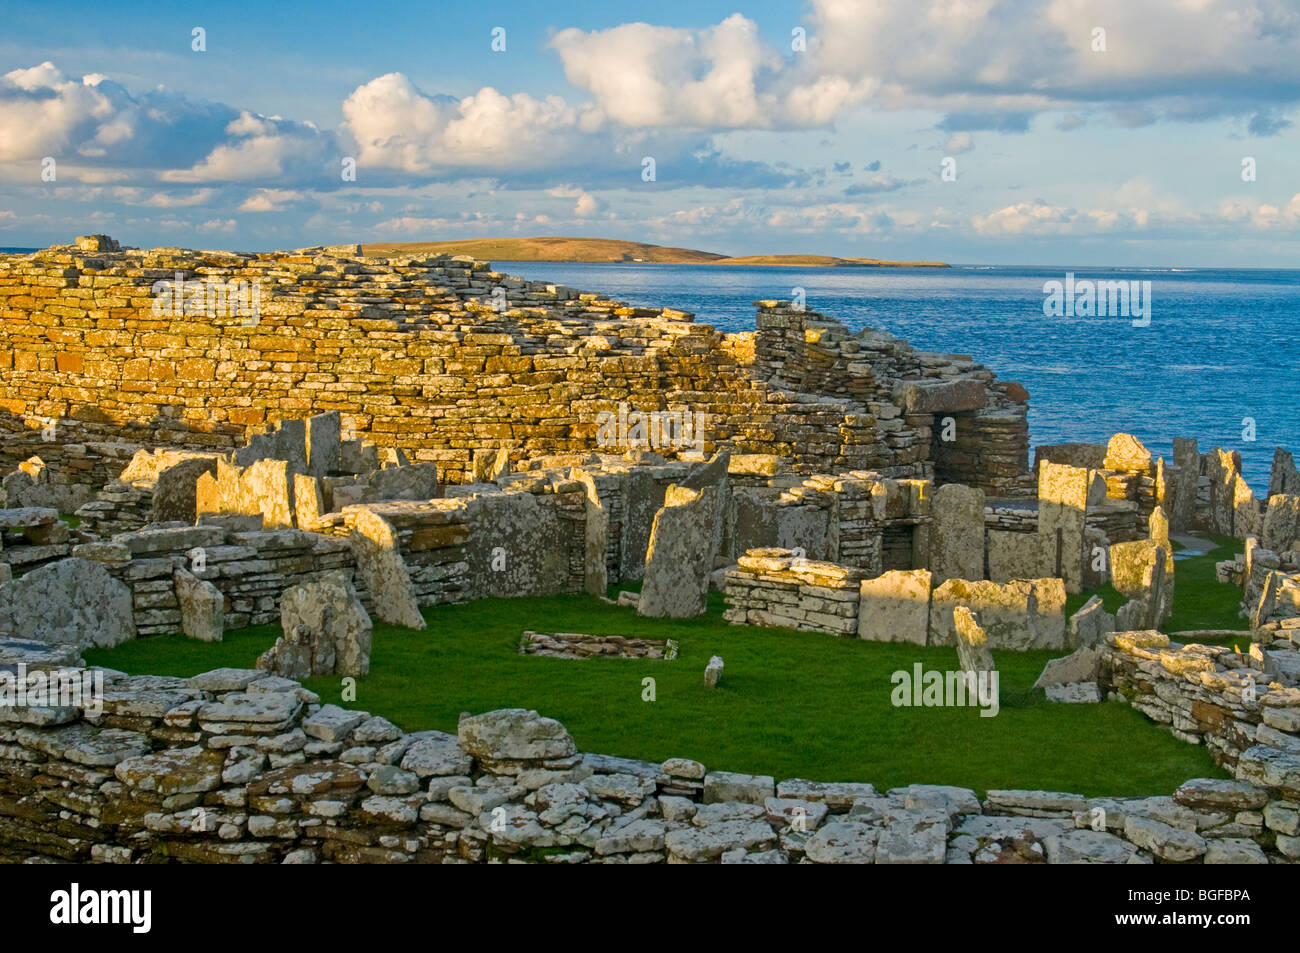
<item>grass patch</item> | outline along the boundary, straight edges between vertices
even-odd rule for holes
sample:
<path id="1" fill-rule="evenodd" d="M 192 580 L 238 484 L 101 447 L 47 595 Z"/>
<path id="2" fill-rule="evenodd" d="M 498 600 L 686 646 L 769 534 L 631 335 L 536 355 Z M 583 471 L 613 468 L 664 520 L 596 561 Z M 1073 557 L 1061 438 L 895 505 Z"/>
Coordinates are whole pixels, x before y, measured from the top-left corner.
<path id="1" fill-rule="evenodd" d="M 1002 708 L 996 717 L 980 717 L 979 709 L 893 707 L 891 674 L 920 662 L 927 670 L 956 668 L 955 649 L 869 642 L 820 634 L 727 625 L 721 618 L 722 597 L 711 592 L 709 612 L 692 620 L 649 620 L 583 595 L 488 600 L 425 609 L 428 629 L 421 632 L 376 625 L 370 675 L 359 681 L 354 707 L 385 715 L 403 728 L 455 731 L 459 714 L 508 707 L 533 708 L 566 724 L 581 750 L 653 760 L 689 756 L 717 769 L 834 781 L 869 780 L 882 789 L 909 783 L 958 784 L 983 792 L 991 788 L 1037 788 L 1095 795 L 1167 794 L 1191 776 L 1226 777 L 1202 747 L 1186 745 L 1124 704 L 1056 705 L 1030 689 L 1052 651 L 998 652 Z M 221 644 L 200 643 L 177 636 L 142 639 L 85 654 L 89 662 L 135 673 L 191 675 L 221 666 L 250 667 L 280 632 L 277 625 L 228 633 Z M 672 662 L 613 659 L 569 660 L 522 656 L 515 651 L 524 628 L 677 639 L 681 656 Z M 727 666 L 718 690 L 704 688 L 702 670 L 712 654 L 722 655 Z M 341 679 L 329 675 L 306 681 L 325 701 L 340 702 Z M 656 679 L 656 701 L 642 701 L 645 677 Z"/>
<path id="2" fill-rule="evenodd" d="M 1231 559 L 1244 551 L 1244 542 L 1233 537 L 1203 534 L 1214 543 L 1214 548 L 1204 554 L 1175 561 L 1175 593 L 1174 610 L 1162 627 L 1162 631 L 1170 633 L 1195 629 L 1233 629 L 1248 632 L 1248 621 L 1239 615 L 1242 596 L 1241 590 L 1234 585 L 1217 582 L 1215 562 Z"/>

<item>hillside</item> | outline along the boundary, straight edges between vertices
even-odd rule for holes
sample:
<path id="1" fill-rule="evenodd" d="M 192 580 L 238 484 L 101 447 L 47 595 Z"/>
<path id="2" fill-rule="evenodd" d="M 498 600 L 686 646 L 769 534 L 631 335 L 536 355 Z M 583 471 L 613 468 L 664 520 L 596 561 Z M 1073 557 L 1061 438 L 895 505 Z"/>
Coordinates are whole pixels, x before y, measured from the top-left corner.
<path id="1" fill-rule="evenodd" d="M 452 241 L 399 243 L 376 243 L 363 245 L 364 254 L 374 256 L 399 254 L 436 253 L 463 254 L 486 260 L 613 263 L 639 261 L 656 263 L 699 264 L 725 259 L 724 255 L 689 249 L 661 246 L 639 242 L 593 238 L 553 237 L 531 237 L 527 238 L 489 238 Z"/>
<path id="2" fill-rule="evenodd" d="M 429 253 L 463 254 L 490 261 L 548 261 L 552 262 L 698 264 L 754 266 L 863 267 L 947 267 L 946 263 L 934 261 L 901 262 L 876 259 L 795 254 L 742 256 L 734 257 L 698 250 L 611 239 L 563 237 L 531 237 L 527 238 L 490 238 L 427 242 L 392 242 L 363 244 L 363 253 L 369 256 L 384 256 Z"/>

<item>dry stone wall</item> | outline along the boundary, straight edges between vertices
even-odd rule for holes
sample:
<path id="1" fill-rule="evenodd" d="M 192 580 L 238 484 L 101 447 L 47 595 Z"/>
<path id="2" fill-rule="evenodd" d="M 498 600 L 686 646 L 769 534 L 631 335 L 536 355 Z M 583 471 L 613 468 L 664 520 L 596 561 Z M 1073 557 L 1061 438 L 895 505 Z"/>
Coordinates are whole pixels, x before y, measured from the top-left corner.
<path id="1" fill-rule="evenodd" d="M 275 863 L 880 863 L 1270 863 L 1300 858 L 1300 756 L 1256 745 L 1239 759 L 1246 780 L 1191 779 L 1169 797 L 1091 798 L 1064 792 L 994 790 L 982 800 L 967 788 L 917 784 L 879 792 L 870 782 L 825 782 L 709 770 L 698 761 L 677 757 L 658 763 L 579 752 L 563 724 L 532 711 L 509 709 L 462 717 L 456 732 L 404 732 L 383 717 L 327 704 L 293 680 L 255 670 L 219 669 L 187 679 L 102 672 L 103 703 L 90 710 L 72 706 L 0 706 L 0 861 Z M 0 664 L 40 671 L 86 672 L 78 659 L 39 644 L 0 642 Z"/>
<path id="2" fill-rule="evenodd" d="M 726 336 L 680 312 L 633 307 L 607 298 L 492 272 L 488 263 L 447 256 L 361 259 L 355 247 L 258 254 L 161 249 L 125 250 L 101 235 L 27 255 L 0 257 L 0 410 L 31 430 L 52 419 L 60 440 L 118 440 L 141 445 L 217 450 L 234 448 L 266 423 L 336 410 L 355 431 L 368 431 L 382 447 L 406 449 L 416 460 L 435 462 L 451 483 L 472 481 L 475 457 L 507 448 L 512 458 L 594 450 L 601 411 L 686 409 L 703 417 L 703 451 L 779 453 L 803 469 L 875 469 L 897 476 L 929 477 L 933 468 L 931 420 L 937 412 L 966 415 L 972 428 L 1005 429 L 1005 441 L 987 443 L 983 458 L 947 468 L 952 478 L 999 482 L 1027 469 L 1026 397 L 974 362 L 918 353 L 904 343 L 869 331 L 850 336 L 836 321 L 765 302 L 755 334 Z M 188 289 L 230 282 L 258 283 L 258 314 L 156 313 L 155 282 L 174 282 L 178 273 Z"/>

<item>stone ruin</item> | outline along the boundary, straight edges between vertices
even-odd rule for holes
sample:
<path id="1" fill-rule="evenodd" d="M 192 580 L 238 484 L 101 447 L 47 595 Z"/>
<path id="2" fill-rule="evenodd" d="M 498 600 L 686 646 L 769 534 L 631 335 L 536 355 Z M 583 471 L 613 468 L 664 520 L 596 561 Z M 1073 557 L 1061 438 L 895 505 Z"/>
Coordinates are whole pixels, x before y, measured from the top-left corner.
<path id="1" fill-rule="evenodd" d="M 1300 860 L 1300 754 L 1273 744 L 1297 740 L 1300 689 L 1271 688 L 1239 723 L 1230 678 L 1204 653 L 1162 650 L 1156 633 L 1126 633 L 1104 649 L 1103 667 L 1117 688 L 1158 687 L 1136 700 L 1228 751 L 1249 725 L 1262 737 L 1235 755 L 1235 780 L 1190 779 L 1167 797 L 1092 797 L 1062 792 L 991 789 L 982 800 L 969 788 L 916 784 L 881 791 L 868 782 L 826 782 L 709 770 L 699 761 L 674 757 L 659 763 L 580 752 L 563 725 L 534 711 L 509 709 L 462 717 L 457 732 L 403 732 L 383 717 L 326 704 L 296 681 L 259 670 L 219 669 L 188 678 L 105 674 L 99 711 L 68 707 L 0 707 L 0 860 L 123 863 L 463 863 L 517 861 L 546 863 L 979 864 L 1032 863 L 1279 863 Z M 0 642 L 0 664 L 20 660 L 42 673 L 81 662 L 40 643 Z M 1229 717 L 1210 717 L 1217 704 Z"/>
<path id="2" fill-rule="evenodd" d="M 0 666 L 80 670 L 80 650 L 171 632 L 210 642 L 227 630 L 278 621 L 285 633 L 252 670 L 221 670 L 188 680 L 107 673 L 104 708 L 0 706 L 0 800 L 24 809 L 0 815 L 0 855 L 128 862 L 163 856 L 212 861 L 885 862 L 1274 862 L 1300 858 L 1299 763 L 1300 473 L 1279 448 L 1266 496 L 1257 498 L 1241 476 L 1238 455 L 1177 437 L 1171 464 L 1123 433 L 1102 444 L 1043 446 L 1028 466 L 1027 393 L 964 356 L 923 354 L 876 330 L 851 334 L 835 321 L 783 302 L 760 301 L 756 332 L 725 336 L 679 312 L 643 308 L 493 272 L 487 263 L 444 256 L 366 259 L 352 247 L 254 255 L 163 249 L 139 252 L 95 236 L 31 255 L 0 258 L 1 322 L 13 345 L 0 355 L 5 509 L 0 509 Z M 382 718 L 321 704 L 299 681 L 316 675 L 367 675 L 375 620 L 423 629 L 422 607 L 480 598 L 584 593 L 604 599 L 610 585 L 639 581 L 616 600 L 646 617 L 687 618 L 704 612 L 710 588 L 723 592 L 728 622 L 953 648 L 965 673 L 995 671 L 995 651 L 1072 649 L 1047 667 L 1037 685 L 1061 703 L 1123 698 L 1185 740 L 1205 744 L 1237 781 L 1190 780 L 1171 798 L 1099 799 L 1050 792 L 972 791 L 919 785 L 895 789 L 725 774 L 679 758 L 658 765 L 578 753 L 560 724 L 517 709 L 465 718 L 457 735 L 401 732 Z M 1246 553 L 1218 571 L 1243 589 L 1247 652 L 1173 642 L 1155 630 L 1173 609 L 1174 537 L 1197 530 L 1242 538 Z M 152 315 L 151 281 L 176 273 L 264 282 L 259 320 Z M 633 408 L 643 415 L 692 411 L 707 421 L 694 445 L 603 445 L 598 420 Z M 669 655 L 649 640 L 528 630 L 520 653 L 565 657 Z M 1129 599 L 1114 615 L 1096 597 L 1066 619 L 1066 596 L 1106 582 Z M 704 681 L 719 687 L 723 660 L 714 656 Z M 507 812 L 505 833 L 488 824 L 496 807 Z"/>

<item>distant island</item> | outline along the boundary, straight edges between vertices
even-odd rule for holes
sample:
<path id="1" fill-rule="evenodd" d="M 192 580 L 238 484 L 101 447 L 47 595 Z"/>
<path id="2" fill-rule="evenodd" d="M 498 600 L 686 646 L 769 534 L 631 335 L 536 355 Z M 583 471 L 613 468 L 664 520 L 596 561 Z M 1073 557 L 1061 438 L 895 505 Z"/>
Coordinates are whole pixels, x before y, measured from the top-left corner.
<path id="1" fill-rule="evenodd" d="M 760 266 L 863 267 L 949 267 L 947 263 L 936 261 L 893 261 L 880 259 L 803 254 L 732 256 L 698 250 L 622 240 L 569 237 L 531 237 L 527 238 L 488 238 L 427 242 L 366 243 L 362 247 L 364 255 L 377 257 L 431 253 L 462 254 L 485 260 L 602 263 L 637 263 Z"/>

